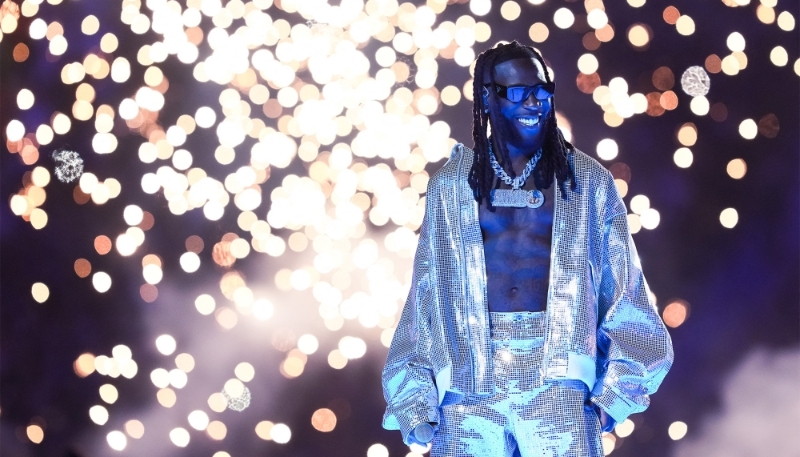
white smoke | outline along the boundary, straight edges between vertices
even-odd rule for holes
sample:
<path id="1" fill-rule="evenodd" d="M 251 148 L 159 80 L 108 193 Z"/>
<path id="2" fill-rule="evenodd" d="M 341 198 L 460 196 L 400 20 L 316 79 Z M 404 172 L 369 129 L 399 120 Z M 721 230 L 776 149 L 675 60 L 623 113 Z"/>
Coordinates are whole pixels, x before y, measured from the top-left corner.
<path id="1" fill-rule="evenodd" d="M 763 349 L 753 350 L 733 372 L 724 384 L 720 411 L 706 418 L 693 434 L 691 423 L 687 437 L 676 445 L 673 455 L 677 457 L 745 457 L 760 456 L 781 457 L 800 456 L 800 348 L 776 352 Z"/>

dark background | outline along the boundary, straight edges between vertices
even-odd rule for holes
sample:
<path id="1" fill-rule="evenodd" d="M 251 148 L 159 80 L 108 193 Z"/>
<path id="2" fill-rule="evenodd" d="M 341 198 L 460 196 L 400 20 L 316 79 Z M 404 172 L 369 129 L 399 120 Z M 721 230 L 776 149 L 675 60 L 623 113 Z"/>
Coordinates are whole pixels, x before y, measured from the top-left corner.
<path id="1" fill-rule="evenodd" d="M 72 198 L 72 186 L 53 181 L 46 187 L 49 224 L 40 231 L 11 213 L 8 203 L 0 204 L 0 355 L 0 453 L 4 456 L 111 455 L 104 436 L 154 402 L 155 392 L 148 373 L 163 364 L 150 335 L 170 332 L 179 341 L 222 341 L 240 353 L 257 355 L 252 405 L 243 412 L 210 413 L 228 425 L 228 436 L 220 443 L 188 428 L 185 417 L 191 409 L 205 409 L 206 393 L 199 392 L 195 407 L 183 406 L 180 400 L 163 422 L 147 427 L 143 440 L 129 440 L 124 455 L 211 455 L 222 448 L 234 455 L 364 455 L 372 443 L 384 443 L 393 457 L 407 454 L 398 434 L 380 429 L 383 406 L 379 374 L 386 353 L 375 332 L 367 333 L 368 355 L 333 371 L 324 360 L 325 348 L 310 357 L 304 375 L 289 381 L 276 368 L 282 356 L 267 343 L 277 324 L 258 325 L 243 321 L 228 334 L 193 310 L 193 298 L 219 270 L 212 267 L 208 248 L 226 232 L 239 230 L 230 210 L 219 222 L 208 222 L 197 209 L 179 217 L 170 214 L 163 196 L 143 194 L 138 181 L 149 168 L 136 157 L 141 138 L 120 136 L 118 151 L 104 156 L 91 153 L 92 122 L 74 122 L 72 130 L 42 149 L 38 164 L 53 170 L 49 152 L 64 145 L 82 152 L 87 171 L 122 182 L 122 195 L 104 205 L 77 205 Z M 565 31 L 552 26 L 552 12 L 565 5 L 580 16 L 583 3 L 549 0 L 538 7 L 522 2 L 522 16 L 511 23 L 500 18 L 498 1 L 485 20 L 493 27 L 490 41 L 474 45 L 477 53 L 498 40 L 516 39 L 529 44 L 528 27 L 537 20 L 549 24 L 550 38 L 538 45 L 558 77 L 558 108 L 570 121 L 576 146 L 593 156 L 596 142 L 609 136 L 619 143 L 619 157 L 633 170 L 628 197 L 645 193 L 661 214 L 660 226 L 634 235 L 649 283 L 661 307 L 676 297 L 689 303 L 692 312 L 684 324 L 672 330 L 676 363 L 646 412 L 634 417 L 638 429 L 613 452 L 619 456 L 668 456 L 674 449 L 666 428 L 677 419 L 689 424 L 688 440 L 700 422 L 721 410 L 723 381 L 753 348 L 796 349 L 800 341 L 798 203 L 798 81 L 792 67 L 800 52 L 797 29 L 788 33 L 755 18 L 756 4 L 732 9 L 719 2 L 676 1 L 674 6 L 694 19 L 697 32 L 684 38 L 660 17 L 666 4 L 651 1 L 639 9 L 620 1 L 605 4 L 617 36 L 596 51 L 602 82 L 621 75 L 630 83 L 629 93 L 654 91 L 649 76 L 657 67 L 668 66 L 678 78 L 686 67 L 702 64 L 709 54 L 726 55 L 725 38 L 739 30 L 747 40 L 748 67 L 737 75 L 711 74 L 710 103 L 724 102 L 729 114 L 723 123 L 690 113 L 688 97 L 675 82 L 680 106 L 657 117 L 637 114 L 615 129 L 602 123 L 602 109 L 575 87 L 576 61 L 584 52 L 580 25 Z M 119 19 L 119 2 L 68 1 L 58 7 L 43 3 L 37 16 L 64 23 L 70 49 L 52 64 L 45 59 L 47 40 L 33 41 L 26 34 L 32 18 L 21 17 L 18 29 L 0 42 L 0 126 L 19 118 L 28 128 L 48 121 L 53 110 L 70 113 L 75 86 L 63 86 L 59 74 L 64 63 L 81 59 L 110 30 L 121 39 L 117 55 L 126 55 L 132 63 L 132 78 L 120 85 L 107 78 L 94 83 L 98 99 L 115 106 L 138 88 L 144 71 L 134 56 L 140 45 L 156 40 L 153 32 L 137 37 Z M 123 232 L 122 208 L 133 201 L 155 215 L 156 225 L 147 235 L 146 249 L 165 258 L 165 277 L 178 278 L 181 289 L 162 288 L 157 302 L 145 303 L 138 294 L 142 281 L 139 260 L 121 261 L 115 251 L 101 259 L 91 247 L 95 236 Z M 101 428 L 90 421 L 87 410 L 100 401 L 97 388 L 111 379 L 94 374 L 82 380 L 73 372 L 72 363 L 82 352 L 110 355 L 112 346 L 123 343 L 131 347 L 140 369 L 136 379 L 116 382 L 121 398 L 109 408 L 112 420 Z M 173 119 L 204 104 L 218 108 L 217 89 L 208 93 L 191 75 L 191 68 L 170 57 L 161 67 L 171 81 L 161 119 Z M 275 312 L 304 328 L 323 329 L 310 296 L 297 293 L 280 298 L 288 305 Z M 682 170 L 673 164 L 677 128 L 685 122 L 695 122 L 699 132 L 692 167 Z M 2 199 L 6 201 L 21 188 L 22 173 L 33 168 L 6 151 L 0 153 Z M 470 145 L 471 114 L 468 100 L 430 117 L 448 121 L 455 139 Z M 772 113 L 779 119 L 781 129 L 775 138 L 743 139 L 738 132 L 739 121 Z M 101 295 L 72 271 L 72 263 L 83 256 L 115 279 L 110 291 Z M 206 242 L 200 274 L 185 275 L 177 263 L 186 236 L 199 234 Z M 260 419 L 288 423 L 293 437 L 286 446 L 257 439 L 252 429 Z M 651 26 L 654 38 L 646 50 L 634 50 L 624 35 L 628 27 L 639 21 Z M 285 257 L 236 265 L 248 278 L 271 278 Z M 313 410 L 331 406 L 340 419 L 333 433 L 320 433 L 309 425 Z M 440 59 L 438 86 L 462 85 L 469 75 L 452 61 Z M 201 375 L 224 382 L 240 360 L 220 358 L 213 366 L 197 367 Z M 224 169 L 217 178 L 247 163 L 243 153 L 227 168 L 216 163 L 211 152 L 194 155 L 196 167 Z M 189 429 L 193 439 L 186 449 L 175 448 L 166 437 L 166 430 L 179 426 Z M 194 152 L 217 140 L 212 130 L 197 129 L 185 146 Z M 21 87 L 32 89 L 37 98 L 33 109 L 19 112 L 14 101 Z M 747 176 L 733 181 L 724 170 L 729 160 L 739 157 L 747 161 Z M 80 21 L 90 13 L 100 18 L 100 32 L 90 38 L 80 33 Z M 36 446 L 25 438 L 25 427 L 33 422 L 45 425 L 45 441 Z M 720 226 L 719 213 L 726 207 L 736 207 L 740 221 L 732 230 Z M 778 68 L 769 61 L 769 51 L 778 44 L 788 49 L 789 65 Z M 42 305 L 31 299 L 31 284 L 41 281 L 50 287 L 50 298 Z M 20 64 L 11 59 L 12 47 L 21 40 L 31 46 L 31 58 Z M 449 5 L 436 24 L 469 13 L 468 5 Z M 264 191 L 286 173 L 304 173 L 297 163 L 285 171 L 278 170 Z M 776 11 L 788 10 L 798 17 L 798 2 L 780 1 Z M 303 19 L 271 7 L 269 14 L 296 22 Z M 370 57 L 382 43 L 371 41 L 363 51 Z M 269 199 L 256 212 L 263 218 Z M 202 44 L 200 59 L 210 51 Z"/>

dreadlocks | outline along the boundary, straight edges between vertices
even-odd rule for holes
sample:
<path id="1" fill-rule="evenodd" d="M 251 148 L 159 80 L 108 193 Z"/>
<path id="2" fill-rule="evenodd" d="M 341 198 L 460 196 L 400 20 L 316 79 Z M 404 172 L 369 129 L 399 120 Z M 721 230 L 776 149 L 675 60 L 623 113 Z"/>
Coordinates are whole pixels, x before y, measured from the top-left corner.
<path id="1" fill-rule="evenodd" d="M 540 63 L 545 74 L 546 82 L 551 82 L 546 65 L 541 55 L 531 47 L 513 41 L 507 44 L 501 43 L 479 55 L 475 67 L 473 85 L 473 122 L 474 158 L 468 180 L 479 205 L 485 198 L 490 209 L 494 209 L 489 198 L 491 190 L 495 187 L 497 180 L 488 158 L 489 144 L 488 130 L 490 115 L 495 119 L 501 119 L 497 104 L 491 103 L 486 107 L 482 93 L 485 85 L 494 85 L 494 65 L 516 58 L 533 57 Z M 541 189 L 549 188 L 555 175 L 559 181 L 562 197 L 566 198 L 566 182 L 570 181 L 570 186 L 573 190 L 577 187 L 574 174 L 568 161 L 568 152 L 574 148 L 563 136 L 557 126 L 555 114 L 555 103 L 544 123 L 545 135 L 542 146 L 542 155 L 534 170 L 533 175 L 537 187 Z M 495 139 L 495 154 L 500 156 L 503 163 L 510 163 L 509 155 L 504 139 L 508 137 L 508 126 L 503 122 L 497 122 L 492 127 L 492 135 Z M 516 175 L 513 170 L 508 170 L 512 178 Z"/>

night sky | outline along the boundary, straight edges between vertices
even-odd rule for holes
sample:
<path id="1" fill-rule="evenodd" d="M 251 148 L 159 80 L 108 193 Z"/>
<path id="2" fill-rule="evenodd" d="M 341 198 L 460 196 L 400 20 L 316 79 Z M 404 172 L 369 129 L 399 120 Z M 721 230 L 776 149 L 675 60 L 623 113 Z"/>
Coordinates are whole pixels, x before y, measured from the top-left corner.
<path id="1" fill-rule="evenodd" d="M 319 314 L 320 300 L 309 290 L 283 290 L 274 278 L 283 270 L 314 266 L 312 248 L 275 256 L 255 251 L 225 267 L 213 253 L 235 235 L 250 242 L 250 232 L 241 228 L 233 193 L 221 219 L 209 220 L 200 207 L 175 216 L 163 189 L 151 195 L 142 190 L 142 177 L 171 161 L 142 162 L 138 148 L 148 138 L 116 114 L 111 132 L 119 141 L 111 154 L 94 153 L 95 122 L 72 119 L 71 129 L 45 145 L 36 143 L 36 126 L 50 123 L 55 111 L 71 115 L 78 85 L 62 83 L 62 67 L 94 53 L 109 60 L 126 55 L 132 66 L 127 82 L 84 76 L 96 91 L 94 109 L 105 102 L 118 112 L 121 101 L 141 88 L 147 66 L 136 61 L 140 47 L 164 38 L 152 30 L 137 35 L 121 19 L 121 1 L 67 0 L 55 6 L 44 1 L 32 17 L 19 15 L 18 26 L 0 40 L 0 124 L 3 136 L 0 225 L 0 452 L 3 456 L 212 455 L 338 456 L 365 455 L 372 444 L 381 443 L 393 457 L 409 453 L 398 433 L 380 428 L 384 406 L 379 377 L 386 354 L 380 328 L 349 320 L 332 332 Z M 633 416 L 634 434 L 617 440 L 614 456 L 670 456 L 678 446 L 666 431 L 675 420 L 689 425 L 685 440 L 700 439 L 703 421 L 722 410 L 725 380 L 753 350 L 797 351 L 800 343 L 800 139 L 798 131 L 800 37 L 793 20 L 789 32 L 757 18 L 758 0 L 733 8 L 719 0 L 671 2 L 681 14 L 691 16 L 697 29 L 686 37 L 665 20 L 667 3 L 651 0 L 638 9 L 622 1 L 606 2 L 605 10 L 616 35 L 593 51 L 586 48 L 585 34 L 593 33 L 582 1 L 547 0 L 537 6 L 523 1 L 519 18 L 504 20 L 497 1 L 485 17 L 472 14 L 468 3 L 450 3 L 431 27 L 469 14 L 491 26 L 491 38 L 471 46 L 477 54 L 500 40 L 515 40 L 538 47 L 555 73 L 557 110 L 569 123 L 574 145 L 596 159 L 599 140 L 612 138 L 620 153 L 602 165 L 625 164 L 630 171 L 627 196 L 646 195 L 661 217 L 657 227 L 633 235 L 649 285 L 656 295 L 659 312 L 676 300 L 689 310 L 684 323 L 671 329 L 676 362 L 645 413 Z M 628 94 L 674 91 L 679 101 L 675 109 L 635 115 L 613 128 L 603 121 L 603 109 L 577 87 L 578 58 L 589 51 L 596 56 L 601 85 L 618 76 L 628 81 Z M 221 121 L 220 92 L 234 84 L 200 83 L 192 68 L 172 55 L 157 65 L 168 81 L 163 106 L 149 122 L 164 130 L 203 105 L 212 107 Z M 694 114 L 679 79 L 686 68 L 707 65 L 707 57 L 731 55 L 725 39 L 735 31 L 745 38 L 746 67 L 735 75 L 710 71 L 709 105 L 724 104 L 725 118 Z M 121 193 L 104 204 L 76 202 L 76 184 L 56 180 L 51 152 L 63 148 L 80 153 L 86 172 L 120 181 Z M 181 147 L 192 152 L 193 164 L 220 181 L 250 163 L 249 150 L 258 140 L 247 136 L 228 165 L 214 158 L 220 141 L 214 128 L 197 128 Z M 132 379 L 91 374 L 82 378 L 73 365 L 81 354 L 107 355 L 120 343 L 130 348 L 139 371 Z M 116 247 L 103 256 L 95 248 L 96 236 L 105 235 L 113 241 L 130 226 L 122 217 L 125 207 L 136 204 L 155 220 L 133 256 L 121 256 Z M 47 168 L 51 176 L 42 205 L 48 221 L 40 230 L 12 211 L 11 199 L 29 184 L 35 167 Z M 246 410 L 214 412 L 206 400 L 221 390 L 241 361 L 251 363 L 256 376 L 245 383 L 253 398 Z M 275 309 L 271 318 L 261 321 L 234 305 L 220 288 L 220 278 L 235 270 L 258 297 L 268 297 Z M 179 353 L 190 353 L 196 363 L 172 407 L 160 405 L 151 373 L 158 368 L 173 369 Z M 449 124 L 449 137 L 471 146 L 471 102 L 462 96 L 454 106 L 440 103 L 428 119 Z M 271 193 L 287 175 L 310 176 L 313 161 L 295 157 L 287 167 L 269 166 L 261 186 L 262 202 L 251 212 L 264 221 L 271 208 Z M 27 31 L 35 18 L 62 24 L 69 48 L 59 57 L 48 51 L 48 38 L 32 39 Z M 316 335 L 320 349 L 308 355 L 301 375 L 287 378 L 282 364 L 303 333 Z M 344 369 L 331 368 L 328 355 L 346 335 L 366 341 L 366 355 L 348 361 Z M 462 87 L 469 78 L 468 68 L 440 55 L 435 88 Z M 673 160 L 680 127 L 690 121 L 698 131 L 691 166 L 680 169 Z M 223 423 L 227 432 L 221 441 L 191 427 L 186 416 L 196 409 Z M 22 121 L 39 157 L 25 162 L 6 128 L 12 120 Z M 100 294 L 73 266 L 81 258 L 113 279 L 109 291 Z M 253 431 L 261 420 L 287 424 L 292 437 L 285 445 L 261 438 Z M 203 240 L 199 271 L 187 274 L 178 262 L 193 234 Z M 375 239 L 378 246 L 399 224 L 375 224 L 364 214 L 365 235 L 350 235 L 353 249 L 362 237 Z M 380 254 L 405 290 L 411 259 L 382 249 Z M 153 253 L 161 259 L 164 279 L 153 287 L 142 277 L 142 258 Z M 361 291 L 378 295 L 365 270 L 356 268 L 344 298 Z M 625 32 L 638 22 L 651 28 L 649 44 L 635 49 Z M 311 416 L 324 407 L 338 419 L 332 432 L 312 428 Z M 294 25 L 307 23 L 307 18 L 272 5 L 263 12 Z M 771 114 L 779 124 L 762 121 L 754 139 L 744 139 L 739 126 L 746 118 L 758 122 Z M 373 38 L 357 48 L 372 61 L 369 76 L 376 75 L 375 52 L 387 44 Z M 207 40 L 214 23 L 204 14 L 198 62 L 212 54 Z M 211 315 L 199 314 L 194 301 L 201 293 L 214 296 L 218 309 Z M 382 163 L 397 172 L 396 159 L 355 156 L 353 162 L 370 168 Z M 278 130 L 278 120 L 255 102 L 250 117 Z M 178 349 L 167 357 L 153 342 L 162 333 L 175 337 Z M 565 31 L 554 25 L 554 13 L 565 6 L 577 16 Z M 411 68 L 411 77 L 391 87 L 416 90 L 414 56 L 396 53 Z M 672 88 L 655 87 L 653 73 L 665 66 L 675 75 Z M 127 448 L 113 451 L 105 437 L 114 430 L 126 432 Z M 533 44 L 528 31 L 535 21 L 548 25 L 549 38 Z M 725 168 L 736 157 L 747 163 L 744 178 L 732 180 Z M 180 426 L 192 437 L 185 448 L 170 443 L 169 432 Z M 25 111 L 14 101 L 23 87 L 33 91 L 36 103 Z M 120 47 L 109 54 L 100 50 L 100 37 L 114 32 Z M 108 409 L 109 421 L 99 426 L 87 412 L 96 404 Z M 97 34 L 81 33 L 81 21 L 90 14 L 100 19 Z M 103 384 L 115 385 L 119 398 L 110 405 L 97 394 Z M 137 440 L 124 430 L 127 420 L 142 421 L 145 435 Z M 720 213 L 734 207 L 739 221 L 732 229 L 721 226 Z M 789 63 L 778 67 L 769 56 L 775 46 L 785 47 Z M 774 12 L 800 13 L 798 1 L 778 0 Z M 50 296 L 41 304 L 31 294 L 34 283 L 45 283 Z M 271 233 L 285 241 L 299 229 L 274 227 Z M 238 317 L 234 328 L 224 328 L 224 307 Z M 32 443 L 31 424 L 45 433 L 40 445 Z M 423 169 L 432 175 L 444 162 L 430 160 Z M 295 75 L 306 84 L 317 84 L 305 69 Z M 18 42 L 28 47 L 30 56 L 19 62 Z M 798 409 L 797 397 L 775 408 Z M 335 142 L 352 143 L 359 128 Z M 761 386 L 754 385 L 749 395 L 759 399 Z M 335 282 L 336 269 L 320 276 Z M 143 3 L 140 12 L 152 17 L 153 12 Z M 245 20 L 235 19 L 230 34 Z M 144 297 L 157 288 L 157 298 Z"/>

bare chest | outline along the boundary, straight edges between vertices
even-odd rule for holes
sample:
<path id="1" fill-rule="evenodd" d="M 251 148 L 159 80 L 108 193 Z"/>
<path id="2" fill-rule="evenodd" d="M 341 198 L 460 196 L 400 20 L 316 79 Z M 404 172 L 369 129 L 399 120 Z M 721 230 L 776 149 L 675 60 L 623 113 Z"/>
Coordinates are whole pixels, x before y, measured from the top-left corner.
<path id="1" fill-rule="evenodd" d="M 487 294 L 489 310 L 494 312 L 525 311 L 540 311 L 546 308 L 547 292 L 549 284 L 549 274 L 554 205 L 553 198 L 554 194 L 552 185 L 545 193 L 545 204 L 538 208 L 518 208 L 496 207 L 494 213 L 482 204 L 479 214 L 480 225 L 482 233 L 487 279 Z"/>

